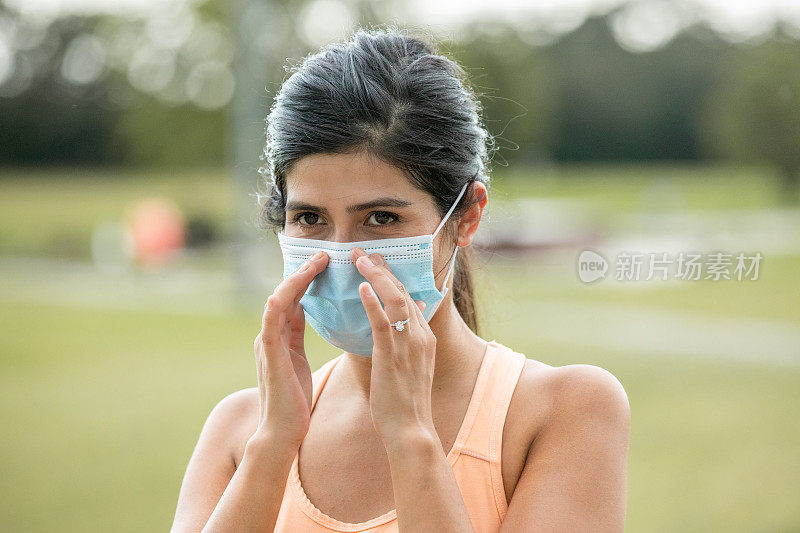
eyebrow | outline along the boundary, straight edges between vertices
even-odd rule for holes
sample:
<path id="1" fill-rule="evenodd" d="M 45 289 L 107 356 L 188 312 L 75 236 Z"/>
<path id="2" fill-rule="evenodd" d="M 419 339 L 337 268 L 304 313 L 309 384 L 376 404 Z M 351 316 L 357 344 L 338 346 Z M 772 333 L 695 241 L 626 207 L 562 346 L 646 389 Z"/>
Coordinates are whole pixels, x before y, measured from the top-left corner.
<path id="1" fill-rule="evenodd" d="M 413 204 L 411 202 L 394 197 L 381 197 L 369 201 L 349 206 L 345 209 L 349 213 L 353 213 L 369 209 L 380 207 L 407 207 Z M 285 210 L 289 211 L 306 210 L 319 212 L 325 214 L 329 212 L 323 207 L 303 202 L 291 201 L 286 204 Z"/>

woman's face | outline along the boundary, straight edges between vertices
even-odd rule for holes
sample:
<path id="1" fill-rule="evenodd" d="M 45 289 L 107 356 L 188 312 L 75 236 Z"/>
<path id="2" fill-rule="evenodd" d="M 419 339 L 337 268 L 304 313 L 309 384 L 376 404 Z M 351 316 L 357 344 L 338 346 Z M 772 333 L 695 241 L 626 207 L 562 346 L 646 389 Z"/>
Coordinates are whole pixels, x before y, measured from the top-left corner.
<path id="1" fill-rule="evenodd" d="M 442 219 L 432 196 L 414 186 L 402 170 L 364 152 L 349 154 L 315 154 L 303 157 L 293 165 L 286 178 L 286 220 L 284 232 L 287 236 L 342 242 L 348 242 L 432 234 Z M 434 240 L 435 257 L 434 272 L 442 271 L 454 248 L 454 239 L 443 229 Z"/>

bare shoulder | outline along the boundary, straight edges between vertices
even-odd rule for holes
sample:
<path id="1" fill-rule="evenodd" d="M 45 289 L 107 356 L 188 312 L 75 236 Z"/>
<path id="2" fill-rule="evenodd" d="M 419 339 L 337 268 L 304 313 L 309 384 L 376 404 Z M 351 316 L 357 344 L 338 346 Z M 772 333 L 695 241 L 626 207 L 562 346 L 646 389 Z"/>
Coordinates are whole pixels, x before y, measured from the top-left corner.
<path id="1" fill-rule="evenodd" d="M 506 494 L 509 501 L 524 468 L 531 458 L 533 450 L 551 446 L 576 446 L 576 439 L 580 439 L 581 445 L 594 449 L 605 446 L 615 446 L 611 443 L 627 441 L 630 421 L 630 415 L 627 394 L 618 379 L 607 370 L 593 365 L 577 364 L 555 367 L 528 357 L 525 362 L 511 400 L 503 435 L 503 475 Z"/>
<path id="2" fill-rule="evenodd" d="M 609 423 L 613 427 L 626 427 L 630 416 L 630 408 L 627 394 L 619 380 L 609 371 L 597 366 L 586 364 L 573 364 L 554 368 L 550 380 L 551 391 L 554 397 L 554 416 L 561 418 L 591 418 Z"/>
<path id="3" fill-rule="evenodd" d="M 630 424 L 630 409 L 627 395 L 620 381 L 610 372 L 600 367 L 586 364 L 574 364 L 556 367 L 527 358 L 512 396 L 506 427 L 503 434 L 502 474 L 509 511 L 505 520 L 509 530 L 521 530 L 530 524 L 531 517 L 539 517 L 540 527 L 547 530 L 593 531 L 598 530 L 622 530 L 625 513 L 626 470 Z M 608 524 L 599 529 L 597 524 Z"/>
<path id="4" fill-rule="evenodd" d="M 610 430 L 627 430 L 630 416 L 630 408 L 626 391 L 618 379 L 609 371 L 598 366 L 587 364 L 573 364 L 556 367 L 528 358 L 525 362 L 515 393 L 513 402 L 523 405 L 538 405 L 538 414 L 535 426 L 540 430 L 545 424 L 556 422 L 566 423 L 592 420 L 607 424 Z"/>
<path id="5" fill-rule="evenodd" d="M 259 392 L 258 387 L 249 387 L 232 392 L 221 399 L 215 406 L 209 416 L 209 421 L 214 420 L 220 433 L 228 436 L 227 443 L 234 459 L 234 464 L 238 466 L 247 441 L 257 428 L 259 408 Z"/>
<path id="6" fill-rule="evenodd" d="M 627 395 L 620 381 L 608 370 L 590 364 L 573 364 L 557 367 L 527 357 L 509 407 L 509 419 L 514 427 L 526 435 L 530 443 L 546 425 L 555 421 L 564 422 L 592 419 L 604 421 L 625 431 L 631 414 Z"/>
<path id="7" fill-rule="evenodd" d="M 218 412 L 218 416 L 224 418 L 229 429 L 233 430 L 240 426 L 246 425 L 251 419 L 255 409 L 257 414 L 259 396 L 258 387 L 249 387 L 232 392 L 223 398 L 217 403 L 212 412 Z"/>

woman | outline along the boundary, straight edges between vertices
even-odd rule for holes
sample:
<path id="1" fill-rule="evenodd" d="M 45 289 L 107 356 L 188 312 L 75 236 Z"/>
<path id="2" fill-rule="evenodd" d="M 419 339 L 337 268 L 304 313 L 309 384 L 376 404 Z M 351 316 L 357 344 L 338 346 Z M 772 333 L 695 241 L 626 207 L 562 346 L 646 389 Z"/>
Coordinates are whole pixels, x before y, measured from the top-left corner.
<path id="1" fill-rule="evenodd" d="M 478 336 L 469 269 L 469 248 L 486 205 L 490 138 L 481 124 L 479 103 L 467 87 L 463 70 L 421 38 L 393 29 L 356 32 L 347 43 L 330 45 L 309 58 L 284 82 L 268 117 L 265 173 L 271 186 L 262 214 L 279 232 L 286 276 L 266 302 L 261 329 L 254 342 L 259 386 L 229 394 L 211 411 L 188 466 L 179 497 L 173 531 L 458 531 L 621 531 L 624 524 L 629 408 L 624 389 L 608 371 L 587 364 L 552 367 Z M 303 345 L 305 322 L 344 352 L 312 374 Z"/>

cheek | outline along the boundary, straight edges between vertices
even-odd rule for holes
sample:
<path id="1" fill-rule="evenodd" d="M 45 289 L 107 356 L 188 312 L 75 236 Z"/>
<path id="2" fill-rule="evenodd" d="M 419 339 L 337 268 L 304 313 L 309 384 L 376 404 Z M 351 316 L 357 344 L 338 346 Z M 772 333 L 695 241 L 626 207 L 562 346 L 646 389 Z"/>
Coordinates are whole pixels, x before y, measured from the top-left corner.
<path id="1" fill-rule="evenodd" d="M 454 251 L 455 241 L 449 233 L 445 233 L 444 227 L 437 236 L 434 242 L 434 249 L 433 268 L 436 280 L 438 281 L 445 275 Z"/>

